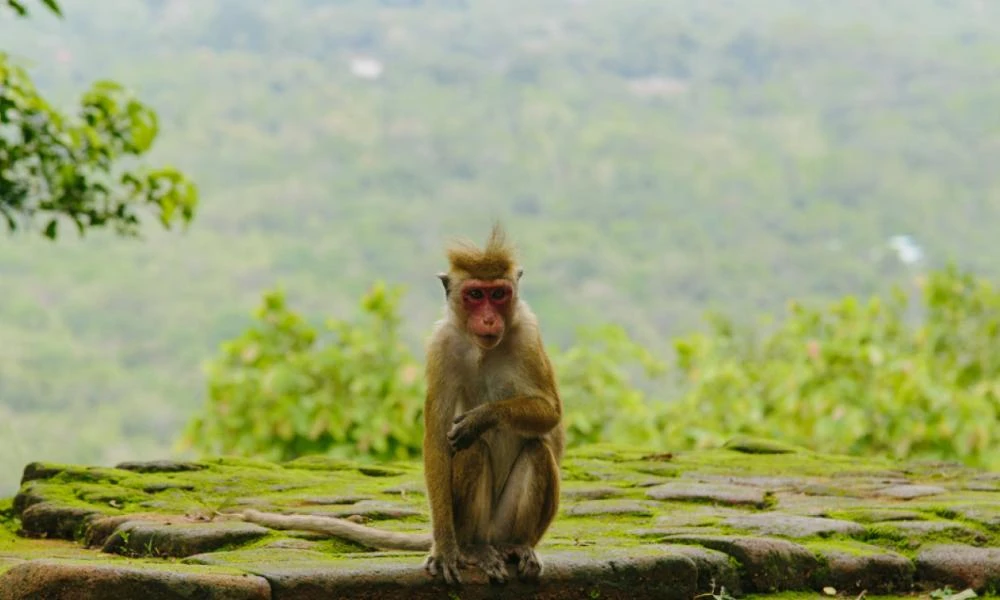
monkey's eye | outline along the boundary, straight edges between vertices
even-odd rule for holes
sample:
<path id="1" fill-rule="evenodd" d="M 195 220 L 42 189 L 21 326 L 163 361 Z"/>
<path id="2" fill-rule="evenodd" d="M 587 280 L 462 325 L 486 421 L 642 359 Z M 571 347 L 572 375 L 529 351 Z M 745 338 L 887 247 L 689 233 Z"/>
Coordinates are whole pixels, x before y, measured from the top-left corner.
<path id="1" fill-rule="evenodd" d="M 503 299 L 507 296 L 507 292 L 504 288 L 494 289 L 491 293 L 491 298 L 498 301 Z"/>
<path id="2" fill-rule="evenodd" d="M 468 297 L 475 300 L 479 300 L 483 298 L 484 294 L 482 290 L 478 289 L 473 289 L 468 292 Z"/>

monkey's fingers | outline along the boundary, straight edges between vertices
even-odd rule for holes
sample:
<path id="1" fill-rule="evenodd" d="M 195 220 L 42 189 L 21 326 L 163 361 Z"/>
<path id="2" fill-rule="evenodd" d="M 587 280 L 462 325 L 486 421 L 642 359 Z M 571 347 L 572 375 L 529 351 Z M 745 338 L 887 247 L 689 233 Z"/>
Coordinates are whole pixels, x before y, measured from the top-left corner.
<path id="1" fill-rule="evenodd" d="M 453 440 L 450 440 L 449 444 L 453 452 L 457 452 L 465 449 L 471 446 L 473 440 L 462 437 L 459 437 Z"/>
<path id="2" fill-rule="evenodd" d="M 481 570 L 487 575 L 491 582 L 499 583 L 503 583 L 507 580 L 508 576 L 505 563 L 500 554 L 493 550 L 490 554 L 482 558 L 478 565 Z"/>
<path id="3" fill-rule="evenodd" d="M 463 450 L 471 446 L 479 437 L 480 433 L 471 421 L 466 421 L 451 427 L 446 436 L 450 446 L 455 451 Z"/>
<path id="4" fill-rule="evenodd" d="M 446 581 L 450 584 L 461 584 L 462 580 L 459 571 L 459 566 L 455 563 L 446 563 L 443 570 Z"/>
<path id="5" fill-rule="evenodd" d="M 524 579 L 537 579 L 542 573 L 542 564 L 533 548 L 529 545 L 510 545 L 501 549 L 506 559 L 516 563 L 518 576 Z"/>
<path id="6" fill-rule="evenodd" d="M 542 566 L 535 552 L 530 547 L 527 551 L 522 553 L 518 565 L 518 571 L 521 577 L 528 579 L 537 579 L 541 574 L 542 570 Z"/>
<path id="7" fill-rule="evenodd" d="M 440 574 L 448 584 L 461 583 L 461 578 L 459 574 L 457 562 L 453 561 L 443 560 L 430 554 L 425 560 L 424 567 L 431 576 L 436 578 Z"/>

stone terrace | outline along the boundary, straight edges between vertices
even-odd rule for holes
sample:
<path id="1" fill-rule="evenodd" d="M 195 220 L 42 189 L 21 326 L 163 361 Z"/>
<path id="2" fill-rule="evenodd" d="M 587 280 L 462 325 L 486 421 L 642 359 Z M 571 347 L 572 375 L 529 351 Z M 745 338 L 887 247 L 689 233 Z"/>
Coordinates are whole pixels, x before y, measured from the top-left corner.
<path id="1" fill-rule="evenodd" d="M 737 440 L 722 449 L 669 455 L 601 445 L 571 452 L 563 464 L 562 510 L 539 550 L 546 569 L 540 582 L 492 586 L 474 571 L 465 571 L 465 587 L 453 590 L 424 574 L 421 553 L 373 551 L 345 541 L 294 532 L 272 531 L 225 516 L 226 511 L 247 507 L 284 512 L 341 516 L 395 530 L 427 530 L 429 521 L 419 463 L 366 464 L 312 457 L 281 464 L 226 458 L 187 463 L 167 462 L 127 463 L 111 468 L 32 463 L 25 468 L 20 494 L 0 503 L 0 600 L 130 598 L 146 600 L 174 599 L 489 598 L 688 599 L 713 592 L 715 599 L 797 590 L 856 598 L 861 593 L 902 595 L 948 589 L 990 595 L 1000 592 L 1000 473 L 982 472 L 949 463 L 893 463 L 815 454 L 765 441 Z"/>

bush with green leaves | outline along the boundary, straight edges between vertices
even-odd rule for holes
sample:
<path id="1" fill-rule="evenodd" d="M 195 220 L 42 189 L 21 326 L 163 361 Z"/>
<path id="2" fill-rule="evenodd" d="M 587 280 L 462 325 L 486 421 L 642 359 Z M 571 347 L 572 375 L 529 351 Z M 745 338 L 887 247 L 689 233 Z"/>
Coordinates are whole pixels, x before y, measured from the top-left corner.
<path id="1" fill-rule="evenodd" d="M 575 344 L 565 349 L 551 348 L 550 352 L 557 377 L 564 408 L 564 417 L 568 446 L 611 440 L 625 441 L 637 445 L 657 445 L 661 436 L 655 421 L 655 409 L 642 385 L 657 382 L 666 371 L 666 365 L 642 346 L 634 341 L 622 327 L 613 325 L 578 328 Z"/>
<path id="2" fill-rule="evenodd" d="M 675 345 L 686 392 L 658 417 L 667 444 L 682 448 L 716 446 L 735 434 L 766 436 L 822 451 L 907 458 L 957 459 L 973 464 L 1000 467 L 1000 293 L 987 282 L 949 267 L 919 280 L 922 303 L 913 307 L 905 291 L 897 288 L 888 300 L 875 297 L 863 303 L 850 296 L 822 310 L 793 303 L 786 318 L 763 336 L 739 331 L 728 321 L 719 318 L 710 331 L 678 339 Z"/>
<path id="3" fill-rule="evenodd" d="M 378 284 L 362 299 L 360 321 L 329 320 L 324 336 L 288 307 L 282 291 L 268 291 L 255 315 L 256 323 L 243 335 L 222 345 L 222 354 L 208 365 L 208 403 L 203 413 L 190 422 L 184 441 L 204 451 L 266 456 L 283 459 L 313 453 L 393 459 L 417 456 L 422 452 L 424 381 L 422 367 L 400 342 L 398 310 L 402 289 Z M 571 445 L 611 438 L 655 438 L 658 434 L 651 426 L 651 408 L 643 392 L 632 381 L 641 374 L 656 376 L 665 368 L 649 352 L 631 340 L 621 327 L 604 326 L 580 329 L 578 344 L 564 351 L 551 349 L 566 412 L 567 442 Z"/>
<path id="4" fill-rule="evenodd" d="M 60 221 L 65 220 L 74 224 L 81 235 L 88 229 L 112 226 L 118 234 L 136 236 L 140 228 L 139 207 L 152 209 L 166 229 L 179 220 L 185 224 L 192 219 L 197 202 L 197 191 L 193 182 L 180 172 L 168 167 L 123 169 L 125 162 L 134 160 L 149 151 L 158 133 L 158 120 L 155 112 L 137 99 L 123 85 L 110 81 L 97 81 L 82 97 L 77 115 L 65 115 L 56 110 L 39 93 L 26 71 L 0 51 L 0 214 L 10 231 L 33 226 L 40 220 L 44 222 L 41 232 L 50 239 L 57 238 Z M 27 2 L 6 0 L 5 5 L 20 16 L 28 15 Z M 43 0 L 44 7 L 61 16 L 59 5 L 53 0 Z"/>
<path id="5" fill-rule="evenodd" d="M 398 308 L 402 290 L 378 283 L 363 297 L 359 322 L 331 319 L 321 331 L 288 307 L 282 290 L 268 291 L 255 314 L 256 323 L 241 336 L 223 344 L 221 355 L 208 364 L 208 402 L 204 412 L 190 422 L 184 441 L 206 451 L 287 459 L 316 452 L 342 456 L 370 456 L 383 459 L 408 458 L 419 454 L 421 448 L 424 383 L 422 368 L 400 340 Z"/>
<path id="6" fill-rule="evenodd" d="M 850 296 L 826 308 L 810 308 L 793 302 L 785 319 L 767 329 L 741 330 L 723 316 L 712 317 L 709 330 L 675 340 L 678 386 L 674 391 L 663 377 L 667 366 L 615 325 L 581 328 L 574 346 L 550 349 L 563 400 L 568 446 L 609 440 L 663 451 L 717 446 L 736 435 L 767 437 L 822 451 L 910 458 L 960 459 L 972 464 L 1000 467 L 1000 356 L 1000 293 L 986 282 L 951 268 L 930 274 L 922 283 L 922 304 L 914 307 L 900 288 L 887 301 L 876 297 L 863 303 Z M 362 300 L 364 323 L 330 322 L 330 338 L 321 342 L 315 329 L 287 307 L 280 292 L 268 293 L 252 330 L 223 346 L 223 356 L 211 363 L 208 408 L 190 427 L 191 439 L 203 449 L 289 458 L 313 452 L 392 458 L 419 455 L 422 431 L 423 377 L 421 368 L 399 340 L 397 310 L 400 290 L 389 291 L 380 284 Z"/>

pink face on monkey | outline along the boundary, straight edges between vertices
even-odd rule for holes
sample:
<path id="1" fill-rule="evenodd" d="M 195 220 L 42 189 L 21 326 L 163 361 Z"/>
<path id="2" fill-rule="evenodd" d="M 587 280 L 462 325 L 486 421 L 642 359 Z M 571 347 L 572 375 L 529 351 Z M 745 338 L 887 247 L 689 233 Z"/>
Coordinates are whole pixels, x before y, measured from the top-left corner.
<path id="1" fill-rule="evenodd" d="M 506 323 L 510 310 L 510 304 L 513 294 L 513 287 L 509 281 L 502 279 L 486 281 L 482 280 L 470 279 L 464 282 L 461 289 L 462 301 L 467 317 L 467 328 L 477 344 L 484 349 L 490 349 L 499 344 L 505 331 Z"/>

